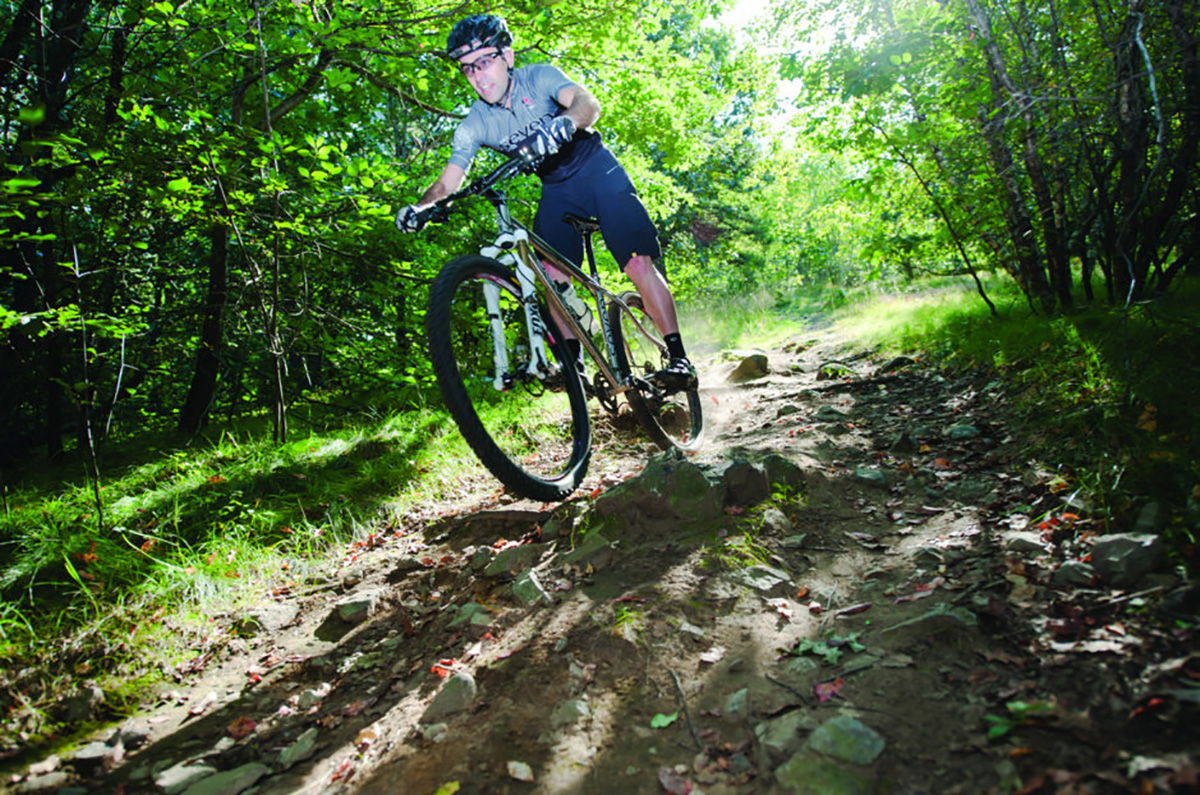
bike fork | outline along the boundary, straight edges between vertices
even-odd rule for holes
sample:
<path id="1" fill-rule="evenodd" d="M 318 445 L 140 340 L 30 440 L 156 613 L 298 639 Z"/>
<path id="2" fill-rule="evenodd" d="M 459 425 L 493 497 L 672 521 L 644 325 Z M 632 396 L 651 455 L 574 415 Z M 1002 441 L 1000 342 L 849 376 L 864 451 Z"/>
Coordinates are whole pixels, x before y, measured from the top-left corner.
<path id="1" fill-rule="evenodd" d="M 518 258 L 516 271 L 519 284 L 531 349 L 530 361 L 527 370 L 528 374 L 540 380 L 552 370 L 545 354 L 546 328 L 539 308 L 536 287 L 536 278 L 530 267 Z"/>
<path id="2" fill-rule="evenodd" d="M 511 385 L 512 378 L 509 372 L 509 366 L 503 324 L 500 307 L 500 286 L 491 282 L 486 282 L 483 286 L 483 291 L 487 313 L 490 323 L 493 347 L 494 367 L 493 387 L 498 391 L 506 391 Z"/>

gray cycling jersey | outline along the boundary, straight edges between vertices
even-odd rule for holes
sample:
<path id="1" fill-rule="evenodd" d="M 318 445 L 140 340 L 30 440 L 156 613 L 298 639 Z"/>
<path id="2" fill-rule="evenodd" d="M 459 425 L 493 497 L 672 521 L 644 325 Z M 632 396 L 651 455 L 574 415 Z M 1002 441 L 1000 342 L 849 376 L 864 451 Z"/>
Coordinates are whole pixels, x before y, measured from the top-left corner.
<path id="1" fill-rule="evenodd" d="M 515 154 L 517 145 L 528 137 L 535 125 L 559 115 L 563 108 L 555 99 L 560 90 L 575 83 L 554 65 L 540 63 L 521 67 L 513 71 L 509 108 L 499 108 L 477 99 L 454 134 L 450 163 L 467 170 L 481 147 L 487 147 L 506 154 Z M 538 169 L 539 176 L 546 182 L 559 182 L 576 172 L 590 154 L 600 146 L 599 134 L 588 131 L 578 131 L 572 141 L 562 147 L 556 155 L 546 158 Z"/>

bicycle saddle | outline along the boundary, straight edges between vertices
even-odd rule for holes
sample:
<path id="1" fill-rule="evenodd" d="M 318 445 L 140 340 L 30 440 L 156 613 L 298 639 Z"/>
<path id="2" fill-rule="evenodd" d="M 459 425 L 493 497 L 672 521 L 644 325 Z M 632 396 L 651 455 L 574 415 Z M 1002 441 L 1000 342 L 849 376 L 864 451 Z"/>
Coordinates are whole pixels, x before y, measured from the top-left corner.
<path id="1" fill-rule="evenodd" d="M 600 225 L 597 219 L 587 218 L 580 217 L 572 213 L 563 213 L 562 220 L 572 226 L 579 234 L 584 235 L 590 234 L 599 230 Z"/>

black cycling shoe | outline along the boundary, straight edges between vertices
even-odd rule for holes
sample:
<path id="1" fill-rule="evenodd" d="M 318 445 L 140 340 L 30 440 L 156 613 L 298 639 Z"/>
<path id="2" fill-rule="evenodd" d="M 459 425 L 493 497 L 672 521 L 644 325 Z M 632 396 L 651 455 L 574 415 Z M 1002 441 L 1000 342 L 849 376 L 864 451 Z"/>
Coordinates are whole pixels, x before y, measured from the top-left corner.
<path id="1" fill-rule="evenodd" d="M 687 358 L 675 358 L 670 361 L 668 367 L 655 373 L 649 377 L 650 381 L 665 393 L 672 393 L 691 390 L 698 387 L 698 379 L 695 369 Z"/>

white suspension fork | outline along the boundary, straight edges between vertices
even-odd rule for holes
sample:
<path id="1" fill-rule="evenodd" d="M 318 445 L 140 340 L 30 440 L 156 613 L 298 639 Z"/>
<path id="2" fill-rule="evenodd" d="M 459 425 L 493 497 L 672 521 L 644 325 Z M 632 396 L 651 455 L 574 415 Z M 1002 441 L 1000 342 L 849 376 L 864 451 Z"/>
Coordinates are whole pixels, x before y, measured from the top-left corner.
<path id="1" fill-rule="evenodd" d="M 484 283 L 483 290 L 486 308 L 490 324 L 493 345 L 494 371 L 493 386 L 498 391 L 505 391 L 509 385 L 509 366 L 503 324 L 500 307 L 500 287 L 494 283 L 489 281 Z"/>
<path id="2" fill-rule="evenodd" d="M 546 356 L 546 328 L 539 308 L 536 287 L 536 277 L 531 267 L 522 262 L 518 262 L 516 270 L 524 307 L 528 335 L 531 347 L 531 354 L 527 372 L 536 378 L 543 379 L 553 370 Z"/>
<path id="3" fill-rule="evenodd" d="M 493 245 L 482 248 L 480 254 L 515 268 L 520 289 L 530 347 L 530 359 L 526 369 L 528 374 L 542 381 L 552 372 L 553 366 L 546 357 L 546 328 L 539 310 L 536 287 L 537 280 L 532 268 L 519 259 L 513 252 L 521 242 L 528 243 L 528 236 L 524 229 L 519 228 L 500 233 Z M 489 283 L 484 285 L 484 294 L 491 328 L 495 369 L 493 384 L 498 391 L 505 391 L 510 385 L 508 353 L 499 305 L 500 287 Z"/>

